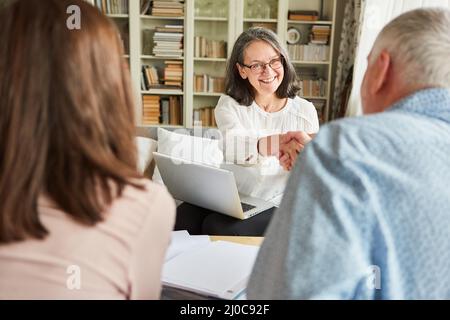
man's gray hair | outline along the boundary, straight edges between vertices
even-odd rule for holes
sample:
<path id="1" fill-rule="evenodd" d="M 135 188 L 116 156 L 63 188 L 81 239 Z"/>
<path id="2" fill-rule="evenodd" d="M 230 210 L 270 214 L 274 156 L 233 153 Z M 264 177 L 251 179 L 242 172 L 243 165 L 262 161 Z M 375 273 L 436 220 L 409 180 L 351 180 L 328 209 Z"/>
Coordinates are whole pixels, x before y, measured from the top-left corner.
<path id="1" fill-rule="evenodd" d="M 376 39 L 372 52 L 370 63 L 373 63 L 374 59 L 378 57 L 381 51 L 385 49 L 389 52 L 393 60 L 400 68 L 402 77 L 406 84 L 425 85 L 450 88 L 450 63 L 448 62 L 450 57 L 450 11 L 442 8 L 423 8 L 407 12 L 397 17 L 384 27 Z"/>

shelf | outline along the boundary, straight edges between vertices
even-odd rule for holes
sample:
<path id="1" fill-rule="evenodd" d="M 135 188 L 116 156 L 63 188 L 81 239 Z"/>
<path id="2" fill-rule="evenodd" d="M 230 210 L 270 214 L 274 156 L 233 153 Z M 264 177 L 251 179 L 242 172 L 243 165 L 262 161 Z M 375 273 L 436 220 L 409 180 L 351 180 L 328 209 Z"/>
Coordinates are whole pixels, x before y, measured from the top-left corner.
<path id="1" fill-rule="evenodd" d="M 264 8 L 267 1 L 271 6 L 271 16 L 265 9 L 266 15 L 255 13 L 247 16 L 249 12 L 244 0 L 224 0 L 224 5 L 228 8 L 226 17 L 218 11 L 207 12 L 196 10 L 196 0 L 184 0 L 184 16 L 158 16 L 147 14 L 141 14 L 140 0 L 129 0 L 129 6 L 128 11 L 121 11 L 129 14 L 111 14 L 107 15 L 124 30 L 127 23 L 129 51 L 124 56 L 124 62 L 129 64 L 133 85 L 138 90 L 135 114 L 137 123 L 141 123 L 143 116 L 141 100 L 147 95 L 159 95 L 164 98 L 175 96 L 180 102 L 182 109 L 181 117 L 183 121 L 181 126 L 175 126 L 160 124 L 148 124 L 143 126 L 176 128 L 193 127 L 193 110 L 213 106 L 223 93 L 213 92 L 196 92 L 194 74 L 203 74 L 215 77 L 225 77 L 224 71 L 235 42 L 241 32 L 253 25 L 265 25 L 275 31 L 284 45 L 287 41 L 286 30 L 291 26 L 303 31 L 310 29 L 314 24 L 334 28 L 335 24 L 337 0 L 324 0 L 323 15 L 316 21 L 310 21 L 288 20 L 288 10 L 312 10 L 319 11 L 322 0 L 278 0 L 262 1 Z M 154 45 L 151 31 L 145 34 L 149 41 L 148 46 L 143 46 L 143 30 L 154 29 L 159 25 L 183 25 L 183 57 L 155 56 L 151 50 Z M 167 59 L 176 61 L 184 67 L 182 71 L 183 87 L 179 89 L 165 89 L 161 86 L 155 86 L 148 90 L 141 90 L 142 65 L 153 65 L 157 68 L 160 78 L 164 68 L 164 63 Z M 334 53 L 334 30 L 332 30 L 329 41 L 330 46 L 329 53 L 330 58 L 326 61 L 319 61 L 291 60 L 296 68 L 314 69 L 323 79 L 333 79 L 332 70 Z M 201 36 L 210 40 L 225 41 L 227 45 L 222 58 L 202 57 L 194 57 L 195 51 L 195 36 Z M 323 105 L 323 119 L 328 119 L 329 110 L 332 99 L 332 85 L 329 80 L 326 89 L 327 94 L 319 97 L 308 96 L 302 97 Z M 211 0 L 214 9 L 215 1 Z M 259 0 L 253 2 L 259 4 Z M 95 3 L 100 1 L 90 1 Z"/>
<path id="2" fill-rule="evenodd" d="M 149 90 L 145 90 L 147 91 L 142 90 L 141 93 L 142 94 L 162 95 L 182 95 L 184 94 L 183 91 L 174 89 L 151 89 Z"/>
<path id="3" fill-rule="evenodd" d="M 288 20 L 288 24 L 300 24 L 321 25 L 331 25 L 334 23 L 331 21 L 308 21 L 292 20 Z"/>
<path id="4" fill-rule="evenodd" d="M 328 61 L 308 61 L 292 60 L 291 62 L 294 64 L 312 65 L 327 65 L 331 63 Z"/>
<path id="5" fill-rule="evenodd" d="M 206 21 L 223 22 L 227 22 L 228 20 L 227 18 L 221 17 L 195 17 L 194 20 L 197 21 Z"/>
<path id="6" fill-rule="evenodd" d="M 194 57 L 194 61 L 201 61 L 218 62 L 225 62 L 228 60 L 225 58 L 204 58 Z"/>
<path id="7" fill-rule="evenodd" d="M 129 17 L 129 15 L 127 14 L 108 14 L 106 15 L 110 18 L 124 19 L 128 19 Z"/>
<path id="8" fill-rule="evenodd" d="M 141 59 L 152 60 L 184 60 L 184 57 L 173 57 L 167 56 L 161 57 L 163 56 L 146 55 L 141 55 Z"/>
<path id="9" fill-rule="evenodd" d="M 225 94 L 226 93 L 210 92 L 194 92 L 194 95 L 197 96 L 207 96 L 220 97 L 220 96 Z"/>
<path id="10" fill-rule="evenodd" d="M 141 19 L 154 20 L 184 20 L 184 17 L 175 17 L 159 16 L 141 15 L 140 14 Z"/>
<path id="11" fill-rule="evenodd" d="M 278 21 L 277 19 L 273 19 L 255 18 L 246 18 L 243 20 L 244 22 L 245 23 L 257 22 L 262 23 L 277 23 Z"/>

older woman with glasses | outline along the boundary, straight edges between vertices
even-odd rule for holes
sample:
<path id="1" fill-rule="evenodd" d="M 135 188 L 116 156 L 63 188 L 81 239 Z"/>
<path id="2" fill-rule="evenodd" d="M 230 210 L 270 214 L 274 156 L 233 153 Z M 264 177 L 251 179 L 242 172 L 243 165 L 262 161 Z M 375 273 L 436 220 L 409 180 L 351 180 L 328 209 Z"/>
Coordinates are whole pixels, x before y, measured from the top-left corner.
<path id="1" fill-rule="evenodd" d="M 298 154 L 304 146 L 319 129 L 318 115 L 313 104 L 297 96 L 299 88 L 296 84 L 296 76 L 295 71 L 284 48 L 280 44 L 278 38 L 272 31 L 259 27 L 255 27 L 243 32 L 236 41 L 227 67 L 226 88 L 227 95 L 221 97 L 215 110 L 215 115 L 218 126 L 224 137 L 224 149 L 225 159 L 236 164 L 253 165 L 269 162 L 278 166 L 280 170 L 264 170 L 275 176 L 287 177 L 287 173 L 292 167 Z M 253 195 L 267 198 L 267 192 Z M 259 186 L 254 185 L 252 192 Z M 281 171 L 280 165 L 285 169 Z"/>
<path id="2" fill-rule="evenodd" d="M 319 129 L 318 115 L 313 104 L 297 96 L 296 75 L 293 67 L 286 52 L 281 46 L 277 37 L 272 31 L 262 28 L 251 28 L 240 35 L 235 44 L 227 66 L 226 89 L 227 94 L 221 97 L 215 110 L 216 123 L 223 136 L 223 149 L 226 161 L 225 168 L 233 171 L 240 193 L 270 201 L 276 205 L 280 202 L 288 177 L 297 155 Z M 220 214 L 188 209 L 190 210 L 178 210 L 175 229 L 180 230 L 187 229 L 192 234 L 198 233 L 227 235 L 262 236 L 270 220 L 272 209 L 242 221 Z"/>

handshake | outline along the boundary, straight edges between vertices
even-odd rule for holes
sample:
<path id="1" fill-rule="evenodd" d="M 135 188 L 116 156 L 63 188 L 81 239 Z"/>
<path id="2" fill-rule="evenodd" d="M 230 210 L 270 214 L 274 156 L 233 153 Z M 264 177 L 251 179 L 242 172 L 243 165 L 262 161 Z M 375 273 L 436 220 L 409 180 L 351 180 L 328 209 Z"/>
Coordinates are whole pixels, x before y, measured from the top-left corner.
<path id="1" fill-rule="evenodd" d="M 274 135 L 262 138 L 258 140 L 258 152 L 264 156 L 277 156 L 280 162 L 280 165 L 286 170 L 290 171 L 294 164 L 297 156 L 304 148 L 307 143 L 311 141 L 315 134 L 310 134 L 300 131 L 291 131 L 284 134 Z"/>

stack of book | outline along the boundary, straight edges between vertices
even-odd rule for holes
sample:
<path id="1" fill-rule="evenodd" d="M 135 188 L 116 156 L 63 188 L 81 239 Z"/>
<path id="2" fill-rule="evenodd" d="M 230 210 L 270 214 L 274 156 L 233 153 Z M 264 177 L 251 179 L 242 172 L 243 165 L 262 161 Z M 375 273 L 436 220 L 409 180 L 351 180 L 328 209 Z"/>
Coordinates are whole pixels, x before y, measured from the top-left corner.
<path id="1" fill-rule="evenodd" d="M 142 99 L 143 103 L 143 114 L 142 123 L 145 125 L 159 124 L 160 120 L 160 97 L 155 95 L 143 95 Z"/>
<path id="2" fill-rule="evenodd" d="M 194 123 L 196 126 L 200 126 L 200 124 L 204 127 L 217 127 L 214 114 L 214 107 L 208 106 L 209 107 L 197 108 L 199 109 L 194 109 L 193 115 L 193 119 Z"/>
<path id="3" fill-rule="evenodd" d="M 183 33 L 184 27 L 181 25 L 167 25 L 163 26 L 157 26 L 153 38 L 154 43 L 153 52 L 154 56 L 179 58 L 183 57 Z"/>
<path id="4" fill-rule="evenodd" d="M 182 104 L 181 97 L 175 96 L 170 96 L 169 99 L 169 124 L 172 125 L 182 125 L 183 120 L 182 119 Z"/>
<path id="5" fill-rule="evenodd" d="M 194 57 L 220 58 L 226 58 L 226 48 L 227 44 L 225 41 L 211 40 L 205 38 L 201 36 L 194 36 Z"/>
<path id="6" fill-rule="evenodd" d="M 159 79 L 158 75 L 157 70 L 154 66 L 148 65 L 143 65 L 142 68 L 141 89 L 144 90 L 149 90 L 150 88 L 154 88 L 159 86 Z"/>
<path id="7" fill-rule="evenodd" d="M 225 78 L 223 77 L 215 77 L 205 74 L 202 74 L 198 75 L 194 75 L 194 91 L 197 92 L 223 93 L 225 90 Z"/>
<path id="8" fill-rule="evenodd" d="M 174 17 L 183 17 L 184 15 L 184 1 L 180 0 L 153 0 L 152 3 L 151 11 L 151 15 L 155 16 Z"/>
<path id="9" fill-rule="evenodd" d="M 107 14 L 128 14 L 128 0 L 95 0 L 95 5 L 102 13 Z"/>
<path id="10" fill-rule="evenodd" d="M 325 45 L 309 44 L 305 45 L 297 44 L 291 45 L 287 45 L 289 55 L 292 60 L 311 61 L 329 61 L 330 47 L 331 46 Z"/>
<path id="11" fill-rule="evenodd" d="M 321 25 L 313 25 L 312 28 L 310 36 L 310 44 L 320 44 L 324 45 L 328 44 L 329 39 L 331 32 L 331 26 Z"/>
<path id="12" fill-rule="evenodd" d="M 288 13 L 288 18 L 289 20 L 306 21 L 317 21 L 319 18 L 319 14 L 317 11 L 307 10 L 289 10 Z"/>
<path id="13" fill-rule="evenodd" d="M 300 88 L 299 95 L 303 96 L 314 97 L 322 97 L 326 96 L 327 92 L 327 81 L 323 79 L 319 78 L 321 79 L 316 79 L 314 80 L 310 79 L 300 80 L 299 82 Z"/>
<path id="14" fill-rule="evenodd" d="M 164 77 L 164 84 L 166 88 L 178 89 L 182 90 L 183 78 L 183 62 L 179 60 L 166 60 L 165 62 Z"/>
<path id="15" fill-rule="evenodd" d="M 182 125 L 182 107 L 181 97 L 175 96 L 161 97 L 158 95 L 142 95 L 143 107 L 143 116 L 142 123 L 145 125 L 165 124 L 170 125 Z"/>
<path id="16" fill-rule="evenodd" d="M 324 75 L 319 73 L 316 68 L 301 67 L 296 69 L 296 73 L 298 76 L 298 81 L 300 88 L 299 95 L 309 97 L 327 97 L 327 90 L 328 82 L 324 79 Z"/>

